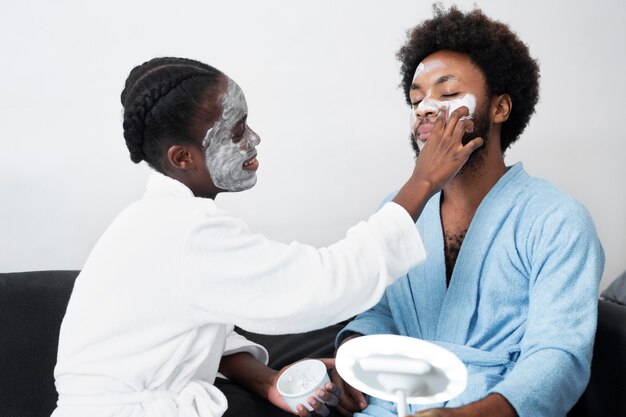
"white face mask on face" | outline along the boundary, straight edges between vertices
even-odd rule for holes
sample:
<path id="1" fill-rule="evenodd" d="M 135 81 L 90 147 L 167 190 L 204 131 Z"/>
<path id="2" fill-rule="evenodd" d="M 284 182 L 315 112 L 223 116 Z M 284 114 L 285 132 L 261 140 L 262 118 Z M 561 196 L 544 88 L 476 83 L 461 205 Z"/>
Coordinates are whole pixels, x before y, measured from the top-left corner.
<path id="1" fill-rule="evenodd" d="M 222 116 L 206 134 L 202 144 L 205 151 L 207 167 L 214 183 L 219 188 L 230 191 L 242 191 L 253 187 L 257 180 L 255 169 L 244 169 L 244 164 L 254 159 L 257 153 L 255 146 L 261 141 L 258 135 L 246 126 L 241 141 L 233 143 L 233 128 L 247 116 L 247 106 L 243 92 L 239 86 L 229 78 L 227 91 L 222 98 Z"/>
<path id="2" fill-rule="evenodd" d="M 417 107 L 410 110 L 410 128 L 413 133 L 416 126 L 418 112 L 423 114 L 429 111 L 436 115 L 441 111 L 442 106 L 448 106 L 447 119 L 449 119 L 452 113 L 457 109 L 463 106 L 467 107 L 469 111 L 469 116 L 464 116 L 460 118 L 460 120 L 473 118 L 474 113 L 476 109 L 476 97 L 469 93 L 468 93 L 461 97 L 451 100 L 441 101 L 428 96 L 421 101 Z M 416 141 L 419 150 L 421 151 L 426 142 L 418 139 Z"/>
<path id="3" fill-rule="evenodd" d="M 477 101 L 475 96 L 471 93 L 467 93 L 460 97 L 449 100 L 439 100 L 432 97 L 432 89 L 428 89 L 425 96 L 416 107 L 412 107 L 410 111 L 410 129 L 413 134 L 418 125 L 421 121 L 419 115 L 432 114 L 432 118 L 429 122 L 434 124 L 434 117 L 439 114 L 443 106 L 448 106 L 447 117 L 448 121 L 453 112 L 460 107 L 464 106 L 468 108 L 469 112 L 469 116 L 463 116 L 460 120 L 473 118 L 476 108 Z M 414 73 L 413 82 L 419 84 L 419 77 L 445 68 L 446 64 L 442 61 L 437 59 L 430 60 L 426 63 L 422 62 L 418 65 Z M 416 137 L 415 140 L 420 151 L 426 143 L 426 140 L 421 140 Z"/>

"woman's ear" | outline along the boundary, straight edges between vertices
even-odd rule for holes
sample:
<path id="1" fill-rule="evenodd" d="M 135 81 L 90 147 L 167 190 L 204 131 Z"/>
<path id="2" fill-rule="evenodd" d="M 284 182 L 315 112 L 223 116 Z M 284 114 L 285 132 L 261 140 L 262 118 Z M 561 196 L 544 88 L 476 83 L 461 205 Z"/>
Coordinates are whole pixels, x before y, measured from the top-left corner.
<path id="1" fill-rule="evenodd" d="M 507 94 L 496 95 L 492 100 L 492 106 L 491 104 L 492 113 L 492 120 L 494 124 L 500 124 L 505 122 L 509 118 L 512 107 L 512 102 L 511 97 Z"/>
<path id="2" fill-rule="evenodd" d="M 180 145 L 172 145 L 166 152 L 167 159 L 170 166 L 175 169 L 184 170 L 188 170 L 194 166 L 194 159 L 193 154 L 190 150 L 188 146 Z"/>

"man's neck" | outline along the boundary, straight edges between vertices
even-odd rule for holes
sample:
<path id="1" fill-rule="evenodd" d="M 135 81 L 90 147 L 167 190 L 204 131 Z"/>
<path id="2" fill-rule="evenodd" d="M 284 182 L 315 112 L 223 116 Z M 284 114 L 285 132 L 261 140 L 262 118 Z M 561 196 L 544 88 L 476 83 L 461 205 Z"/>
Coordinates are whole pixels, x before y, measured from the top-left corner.
<path id="1" fill-rule="evenodd" d="M 443 191 L 442 208 L 445 206 L 454 212 L 459 213 L 464 213 L 472 218 L 474 212 L 487 194 L 496 183 L 506 172 L 506 167 L 501 153 L 496 150 L 487 153 L 483 155 L 483 159 L 477 163 L 466 166 L 447 184 Z"/>

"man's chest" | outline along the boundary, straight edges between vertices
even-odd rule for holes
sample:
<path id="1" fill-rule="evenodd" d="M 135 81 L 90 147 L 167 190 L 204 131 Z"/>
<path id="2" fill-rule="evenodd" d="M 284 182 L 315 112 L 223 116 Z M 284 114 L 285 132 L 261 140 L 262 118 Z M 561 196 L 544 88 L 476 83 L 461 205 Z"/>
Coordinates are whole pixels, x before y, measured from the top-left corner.
<path id="1" fill-rule="evenodd" d="M 455 265 L 472 220 L 472 215 L 447 213 L 443 209 L 441 212 L 441 218 L 444 255 L 446 270 L 446 279 L 447 285 L 449 285 Z"/>

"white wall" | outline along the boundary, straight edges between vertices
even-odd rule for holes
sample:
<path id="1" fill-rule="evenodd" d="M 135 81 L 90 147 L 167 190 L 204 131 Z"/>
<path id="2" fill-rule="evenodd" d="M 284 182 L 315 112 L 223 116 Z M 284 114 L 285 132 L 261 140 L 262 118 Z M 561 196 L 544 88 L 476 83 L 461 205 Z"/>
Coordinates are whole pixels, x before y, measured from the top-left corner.
<path id="1" fill-rule="evenodd" d="M 432 14 L 429 1 L 276 1 L 57 1 L 3 0 L 0 6 L 0 134 L 2 162 L 0 166 L 0 271 L 80 268 L 96 240 L 120 209 L 141 196 L 149 168 L 130 163 L 122 136 L 119 94 L 130 68 L 154 56 L 172 55 L 196 58 L 220 68 L 240 84 L 248 97 L 250 125 L 261 135 L 259 183 L 252 191 L 218 196 L 218 202 L 246 219 L 256 230 L 283 241 L 299 240 L 316 245 L 326 245 L 341 237 L 349 226 L 373 212 L 384 195 L 401 185 L 411 171 L 412 155 L 407 137 L 408 112 L 399 87 L 398 67 L 394 54 L 404 40 L 405 30 Z M 626 268 L 626 140 L 624 132 L 626 5 L 621 1 L 494 1 L 457 1 L 464 9 L 477 2 L 488 14 L 507 23 L 526 41 L 542 67 L 542 96 L 536 114 L 521 140 L 507 155 L 508 163 L 523 160 L 529 173 L 546 178 L 585 204 L 594 218 L 608 258 L 602 288 Z"/>

